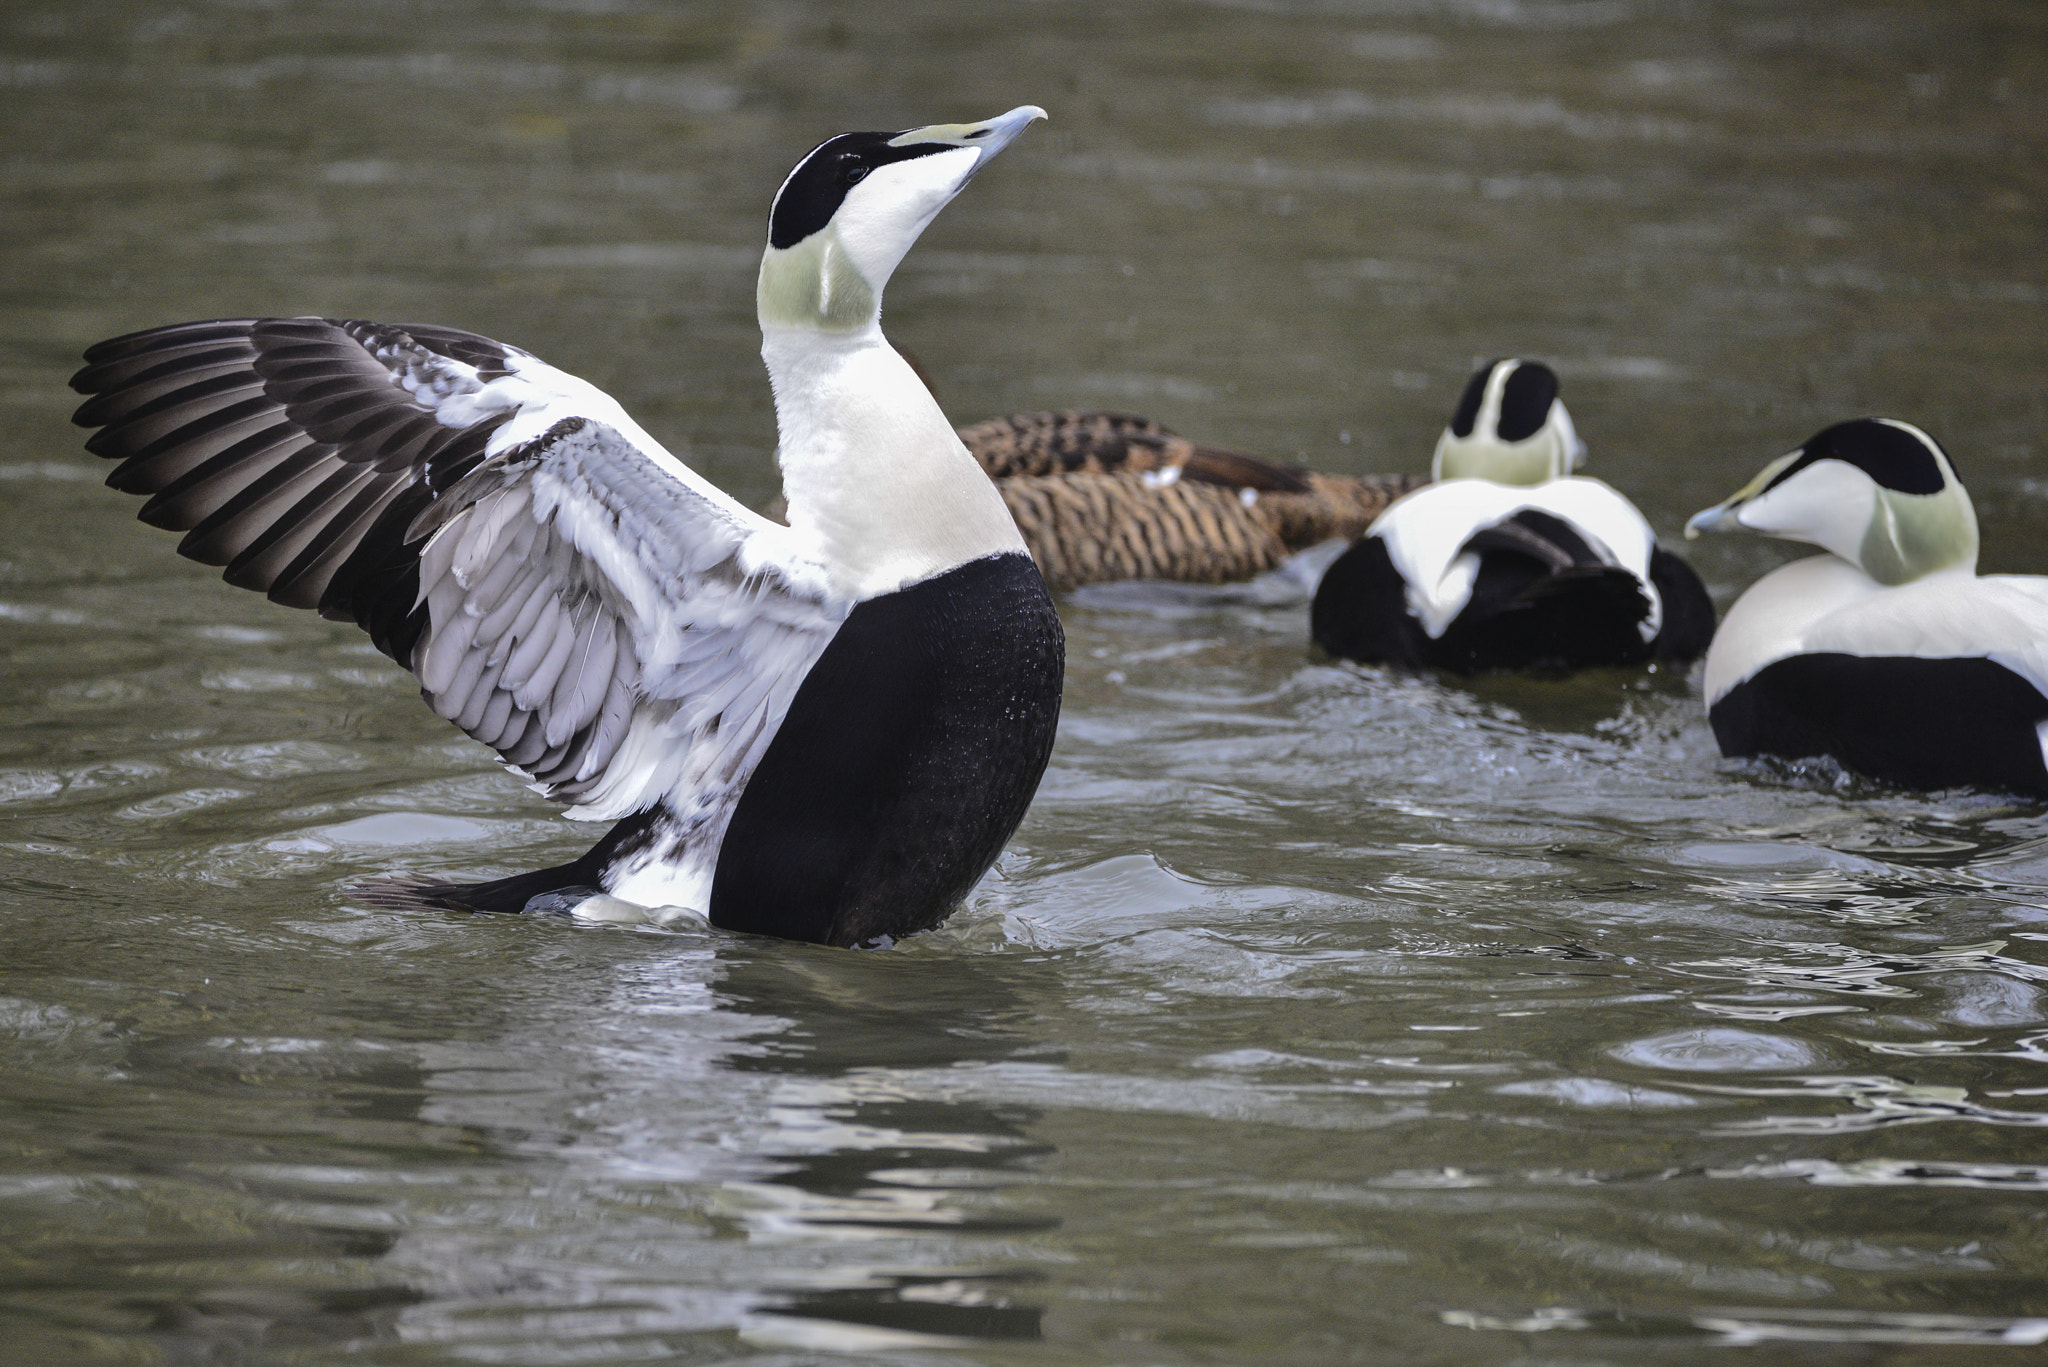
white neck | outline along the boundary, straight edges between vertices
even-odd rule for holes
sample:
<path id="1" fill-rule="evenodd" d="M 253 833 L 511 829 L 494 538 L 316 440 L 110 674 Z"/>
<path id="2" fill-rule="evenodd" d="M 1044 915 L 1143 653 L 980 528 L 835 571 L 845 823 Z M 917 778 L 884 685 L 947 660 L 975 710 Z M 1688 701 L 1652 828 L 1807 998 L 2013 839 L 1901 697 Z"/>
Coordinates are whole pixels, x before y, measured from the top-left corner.
<path id="1" fill-rule="evenodd" d="M 967 451 L 922 382 L 872 322 L 842 333 L 764 323 L 762 352 L 773 390 L 779 433 L 779 457 L 791 529 L 816 547 L 838 589 L 859 601 L 893 591 L 986 556 L 1007 551 L 1026 552 L 1023 541 L 991 480 Z"/>

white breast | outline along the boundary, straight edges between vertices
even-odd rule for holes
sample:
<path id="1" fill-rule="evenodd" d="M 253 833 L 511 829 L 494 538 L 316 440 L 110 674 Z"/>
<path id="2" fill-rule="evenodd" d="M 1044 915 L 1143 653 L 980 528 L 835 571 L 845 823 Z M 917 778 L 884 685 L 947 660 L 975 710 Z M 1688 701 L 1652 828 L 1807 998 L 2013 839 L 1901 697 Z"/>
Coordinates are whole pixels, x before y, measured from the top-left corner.
<path id="1" fill-rule="evenodd" d="M 1942 571 L 1900 586 L 1881 585 L 1841 558 L 1823 553 L 1782 566 L 1753 585 L 1727 614 L 1709 651 L 1705 679 L 1708 706 L 1773 662 L 1798 654 L 1821 653 L 1920 658 L 1983 657 L 2010 668 L 2048 696 L 2048 578 L 2033 576 L 1976 576 L 1965 569 Z"/>
<path id="2" fill-rule="evenodd" d="M 830 570 L 836 591 L 863 601 L 924 580 L 973 560 L 1005 551 L 1025 552 L 1024 542 L 993 483 L 965 448 L 923 383 L 876 329 L 847 338 L 793 330 L 767 330 L 763 350 L 773 380 L 790 527 Z"/>

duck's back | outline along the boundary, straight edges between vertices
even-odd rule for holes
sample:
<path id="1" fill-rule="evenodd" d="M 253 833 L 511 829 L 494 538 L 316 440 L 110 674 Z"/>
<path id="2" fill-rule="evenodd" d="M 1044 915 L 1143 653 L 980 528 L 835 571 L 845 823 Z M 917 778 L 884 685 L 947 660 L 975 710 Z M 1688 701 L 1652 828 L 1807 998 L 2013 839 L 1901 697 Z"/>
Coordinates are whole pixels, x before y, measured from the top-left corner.
<path id="1" fill-rule="evenodd" d="M 1312 634 L 1321 647 L 1343 658 L 1469 673 L 1493 669 L 1558 669 L 1695 658 L 1712 632 L 1712 605 L 1691 569 L 1658 547 L 1639 511 L 1600 481 L 1574 477 L 1535 486 L 1511 486 L 1474 478 L 1453 479 L 1413 492 L 1391 506 L 1325 575 L 1312 608 Z"/>

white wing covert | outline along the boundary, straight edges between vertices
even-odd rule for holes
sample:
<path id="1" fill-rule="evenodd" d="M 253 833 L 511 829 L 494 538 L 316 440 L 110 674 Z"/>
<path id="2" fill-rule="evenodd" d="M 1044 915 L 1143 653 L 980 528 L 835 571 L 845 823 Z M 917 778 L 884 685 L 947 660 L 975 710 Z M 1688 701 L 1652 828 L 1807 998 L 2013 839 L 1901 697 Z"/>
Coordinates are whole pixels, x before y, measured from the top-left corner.
<path id="1" fill-rule="evenodd" d="M 429 616 L 411 662 L 433 709 L 497 751 L 547 796 L 574 803 L 570 816 L 614 820 L 666 796 L 730 797 L 755 765 L 796 690 L 848 609 L 831 601 L 823 571 L 790 554 L 785 531 L 676 480 L 611 425 L 571 416 L 532 441 L 482 463 L 422 517 L 418 595 Z"/>

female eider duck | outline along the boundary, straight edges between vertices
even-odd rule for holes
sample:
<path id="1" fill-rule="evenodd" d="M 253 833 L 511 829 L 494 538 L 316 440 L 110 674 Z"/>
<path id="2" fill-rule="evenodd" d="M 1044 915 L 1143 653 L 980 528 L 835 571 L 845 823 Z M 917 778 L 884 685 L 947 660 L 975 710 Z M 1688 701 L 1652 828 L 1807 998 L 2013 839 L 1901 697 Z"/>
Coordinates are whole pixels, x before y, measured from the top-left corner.
<path id="1" fill-rule="evenodd" d="M 1340 476 L 1304 470 L 1245 453 L 1200 445 L 1140 416 L 1111 412 L 1062 411 L 1016 414 L 958 429 L 964 444 L 994 480 L 1040 569 L 1055 590 L 1126 578 L 1214 584 L 1250 579 L 1300 551 L 1334 538 L 1354 539 L 1396 498 L 1423 482 L 1408 475 Z"/>
<path id="2" fill-rule="evenodd" d="M 666 451 L 604 393 L 518 349 L 453 329 L 306 318 L 191 322 L 99 343 L 74 381 L 94 453 L 123 460 L 108 483 L 150 497 L 143 520 L 187 533 L 179 550 L 279 602 L 358 622 L 379 648 L 417 675 L 425 700 L 579 819 L 617 822 L 592 851 L 565 865 L 479 884 L 411 883 L 398 898 L 412 905 L 624 917 L 633 905 L 695 913 L 722 928 L 849 946 L 936 925 L 991 865 L 1023 815 L 1049 757 L 1060 703 L 1064 639 L 1047 591 L 997 493 L 878 324 L 881 291 L 915 239 L 976 172 L 1044 111 L 1026 106 L 987 122 L 834 136 L 798 163 L 774 198 L 756 295 L 790 514 L 785 527 L 749 511 Z"/>
<path id="3" fill-rule="evenodd" d="M 1692 660 L 1705 650 L 1714 630 L 1711 600 L 1691 567 L 1659 547 L 1645 519 L 1628 500 L 1603 482 L 1570 474 L 1585 456 L 1550 369 L 1538 362 L 1509 359 L 1488 364 L 1472 376 L 1434 453 L 1432 484 L 1397 500 L 1325 574 L 1312 603 L 1311 636 L 1329 654 L 1358 661 L 1468 673 L 1494 669 L 1569 670 L 1593 666 Z"/>
<path id="4" fill-rule="evenodd" d="M 1830 757 L 1860 774 L 1914 788 L 1982 787 L 2048 798 L 2048 577 L 1977 576 L 1978 532 L 1973 506 L 1944 450 L 1924 430 L 1893 419 L 1862 419 L 1831 426 L 1771 464 L 1733 497 L 1691 519 L 1686 532 L 1749 530 L 1817 545 L 1829 553 L 1795 560 L 1758 580 L 1730 610 L 1707 656 L 1705 682 L 1710 721 L 1722 752 L 1728 756 Z"/>

